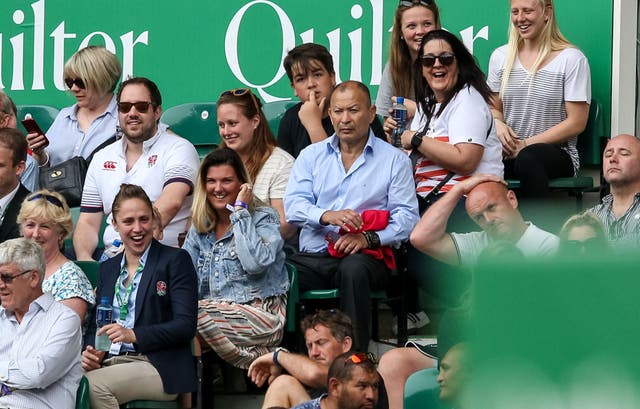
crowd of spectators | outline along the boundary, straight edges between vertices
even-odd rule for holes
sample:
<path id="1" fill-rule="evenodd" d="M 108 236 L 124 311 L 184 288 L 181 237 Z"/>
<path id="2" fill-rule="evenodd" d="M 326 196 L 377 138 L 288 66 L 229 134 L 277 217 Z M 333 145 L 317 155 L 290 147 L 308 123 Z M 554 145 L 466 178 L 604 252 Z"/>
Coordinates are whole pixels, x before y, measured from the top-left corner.
<path id="1" fill-rule="evenodd" d="M 196 375 L 191 364 L 190 342 L 196 342 L 233 366 L 245 369 L 256 386 L 269 385 L 263 407 L 401 407 L 404 382 L 414 371 L 440 365 L 441 398 L 462 407 L 458 394 L 469 374 L 469 348 L 461 338 L 437 355 L 415 344 L 386 353 L 376 373 L 375 360 L 369 353 L 371 293 L 391 287 L 397 263 L 395 249 L 405 244 L 412 285 L 400 289 L 416 313 L 418 287 L 437 292 L 449 285 L 448 271 L 456 271 L 461 283 L 444 308 L 467 306 L 471 278 L 487 258 L 504 253 L 523 260 L 540 260 L 560 253 L 576 255 L 620 253 L 638 248 L 640 241 L 640 140 L 631 134 L 610 138 L 602 156 L 602 175 L 611 190 L 601 203 L 546 232 L 519 211 L 519 200 L 549 199 L 548 180 L 578 174 L 579 160 L 576 142 L 587 123 L 591 94 L 589 66 L 585 56 L 559 32 L 552 0 L 512 0 L 509 42 L 492 53 L 487 78 L 459 38 L 440 28 L 440 12 L 433 0 L 400 1 L 395 16 L 390 55 L 374 106 L 367 86 L 355 80 L 336 84 L 332 56 L 321 44 L 303 44 L 291 50 L 282 62 L 299 103 L 284 113 L 277 137 L 271 132 L 260 100 L 249 88 L 223 91 L 217 101 L 217 122 L 222 145 L 200 161 L 195 147 L 162 122 L 162 95 L 153 80 L 141 76 L 118 83 L 123 70 L 114 55 L 101 47 L 89 46 L 75 53 L 64 66 L 64 81 L 78 103 L 61 111 L 46 135 L 16 131 L 16 107 L 8 96 L 0 92 L 0 328 L 0 406 L 70 407 L 83 368 L 90 384 L 92 408 L 109 408 L 136 399 L 170 400 L 195 388 Z M 296 268 L 299 291 L 339 288 L 339 311 L 322 311 L 301 321 L 308 354 L 297 354 L 279 346 L 283 338 L 290 285 L 286 261 Z M 66 199 L 56 191 L 36 190 L 38 168 L 54 166 L 75 156 L 86 157 L 111 137 L 114 141 L 94 154 L 88 168 L 75 231 Z M 398 95 L 405 97 L 410 119 L 399 148 L 388 143 L 397 124 L 389 110 Z M 73 260 L 102 260 L 96 291 Z M 113 323 L 97 328 L 94 305 L 105 296 L 113 306 Z M 98 351 L 94 336 L 108 335 L 112 348 Z M 519 177 L 522 187 L 515 193 L 504 178 Z M 64 241 L 73 231 L 73 248 L 64 249 Z"/>

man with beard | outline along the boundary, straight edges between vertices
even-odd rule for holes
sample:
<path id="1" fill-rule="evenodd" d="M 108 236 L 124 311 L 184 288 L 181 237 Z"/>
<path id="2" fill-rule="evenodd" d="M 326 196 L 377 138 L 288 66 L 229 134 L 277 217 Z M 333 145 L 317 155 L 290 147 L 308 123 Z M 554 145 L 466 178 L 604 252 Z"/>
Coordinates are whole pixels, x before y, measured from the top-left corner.
<path id="1" fill-rule="evenodd" d="M 328 374 L 328 392 L 320 397 L 296 406 L 292 409 L 371 409 L 375 406 L 378 399 L 378 390 L 379 378 L 375 364 L 375 360 L 371 354 L 361 352 L 357 353 L 348 352 L 338 356 L 330 366 Z"/>
<path id="2" fill-rule="evenodd" d="M 161 223 L 158 230 L 164 230 L 162 244 L 178 247 L 178 235 L 186 230 L 192 200 L 191 196 L 199 164 L 197 153 L 192 143 L 168 131 L 166 126 L 159 123 L 162 112 L 162 99 L 156 84 L 147 78 L 137 77 L 124 81 L 120 87 L 117 96 L 120 126 L 124 137 L 96 153 L 88 169 L 83 192 L 80 215 L 74 235 L 74 246 L 78 260 L 90 260 L 98 244 L 98 236 L 103 216 L 108 215 L 104 239 L 105 247 L 109 248 L 119 236 L 111 224 L 112 202 L 122 183 L 136 184 L 142 187 L 154 203 L 160 215 Z"/>
<path id="3" fill-rule="evenodd" d="M 493 175 L 474 175 L 455 186 L 439 200 L 430 206 L 412 232 L 410 238 L 412 244 L 421 251 L 437 259 L 450 264 L 473 268 L 484 249 L 494 242 L 506 242 L 512 244 L 521 251 L 526 259 L 555 254 L 558 244 L 558 238 L 554 235 L 538 228 L 532 223 L 524 221 L 517 207 L 518 202 L 514 192 L 508 189 L 503 180 Z M 460 234 L 456 233 L 446 233 L 447 222 L 457 203 L 466 194 L 466 210 L 472 220 L 481 227 L 483 231 Z"/>

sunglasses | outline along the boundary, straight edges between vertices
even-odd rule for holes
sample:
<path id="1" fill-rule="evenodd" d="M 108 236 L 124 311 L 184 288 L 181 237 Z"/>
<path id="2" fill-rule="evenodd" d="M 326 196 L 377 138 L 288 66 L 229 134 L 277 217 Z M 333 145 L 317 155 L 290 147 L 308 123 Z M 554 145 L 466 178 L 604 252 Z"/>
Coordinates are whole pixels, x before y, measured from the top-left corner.
<path id="1" fill-rule="evenodd" d="M 83 80 L 79 78 L 71 79 L 73 78 L 65 78 L 64 81 L 68 88 L 70 89 L 72 88 L 74 84 L 80 89 L 84 89 L 87 87 L 86 86 Z"/>
<path id="2" fill-rule="evenodd" d="M 434 5 L 432 0 L 416 0 L 410 1 L 404 0 L 400 0 L 398 6 L 409 7 L 411 7 L 415 5 L 428 6 L 426 7 Z"/>
<path id="3" fill-rule="evenodd" d="M 377 362 L 375 355 L 369 352 L 359 352 L 351 355 L 345 359 L 345 363 L 349 362 L 349 361 L 356 365 L 368 361 L 374 364 L 374 366 Z"/>
<path id="4" fill-rule="evenodd" d="M 64 207 L 62 202 L 57 198 L 55 196 L 43 194 L 35 194 L 27 199 L 27 201 L 34 201 L 40 199 L 46 200 L 48 202 L 58 207 L 62 208 Z"/>
<path id="5" fill-rule="evenodd" d="M 0 279 L 3 283 L 7 284 L 11 284 L 15 278 L 33 271 L 31 268 L 30 270 L 26 270 L 20 273 L 13 275 L 5 273 L 0 274 Z"/>
<path id="6" fill-rule="evenodd" d="M 250 96 L 257 113 L 261 112 L 260 111 L 256 98 L 249 88 L 237 88 L 231 90 L 225 91 L 220 94 L 220 97 L 227 96 L 233 96 L 240 97 L 249 94 Z"/>
<path id="7" fill-rule="evenodd" d="M 154 106 L 152 102 L 142 101 L 137 102 L 118 102 L 118 111 L 124 114 L 129 113 L 132 107 L 135 107 L 139 113 L 145 113 L 148 111 L 150 106 Z"/>
<path id="8" fill-rule="evenodd" d="M 583 249 L 589 253 L 599 251 L 601 251 L 603 247 L 603 243 L 602 240 L 596 237 L 584 240 L 567 240 L 565 243 L 565 247 L 571 251 L 578 251 Z"/>
<path id="9" fill-rule="evenodd" d="M 422 62 L 422 66 L 429 68 L 434 66 L 437 59 L 444 66 L 448 66 L 452 64 L 455 58 L 455 55 L 451 53 L 443 53 L 438 56 L 431 54 L 427 54 L 420 57 Z"/>

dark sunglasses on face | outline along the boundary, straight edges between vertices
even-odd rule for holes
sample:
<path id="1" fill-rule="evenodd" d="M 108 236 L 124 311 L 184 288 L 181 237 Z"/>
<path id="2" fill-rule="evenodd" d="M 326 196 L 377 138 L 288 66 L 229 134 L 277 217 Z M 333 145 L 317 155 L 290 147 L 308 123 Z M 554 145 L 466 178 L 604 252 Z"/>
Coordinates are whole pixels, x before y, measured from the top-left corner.
<path id="1" fill-rule="evenodd" d="M 415 5 L 427 6 L 427 7 L 432 5 L 434 1 L 430 0 L 416 0 L 410 1 L 404 0 L 400 0 L 398 6 L 411 7 Z"/>
<path id="2" fill-rule="evenodd" d="M 359 364 L 368 361 L 374 364 L 376 364 L 377 363 L 375 355 L 369 352 L 365 353 L 363 352 L 359 352 L 353 354 L 345 359 L 345 363 L 350 361 L 354 364 Z"/>
<path id="3" fill-rule="evenodd" d="M 71 79 L 73 78 L 65 78 L 64 81 L 68 88 L 70 89 L 72 88 L 74 84 L 80 89 L 84 89 L 86 88 L 85 84 L 83 80 L 79 78 Z"/>
<path id="4" fill-rule="evenodd" d="M 0 279 L 3 283 L 7 284 L 11 284 L 15 278 L 33 271 L 33 270 L 29 269 L 31 270 L 26 270 L 20 273 L 13 275 L 6 273 L 4 273 L 0 274 Z"/>
<path id="5" fill-rule="evenodd" d="M 118 102 L 118 108 L 119 112 L 124 114 L 129 113 L 132 107 L 135 107 L 139 113 L 146 113 L 149 109 L 150 106 L 154 106 L 151 102 L 143 101 L 137 102 Z"/>
<path id="6" fill-rule="evenodd" d="M 435 66 L 436 59 L 440 61 L 443 66 L 448 66 L 452 64 L 455 58 L 455 55 L 451 53 L 443 53 L 438 56 L 431 54 L 427 54 L 420 57 L 422 62 L 422 66 L 429 68 Z"/>
<path id="7" fill-rule="evenodd" d="M 596 237 L 595 237 L 584 240 L 568 240 L 565 242 L 565 246 L 572 251 L 576 251 L 584 250 L 588 253 L 599 251 L 603 250 L 603 245 L 602 240 Z"/>
<path id="8" fill-rule="evenodd" d="M 46 200 L 48 202 L 58 207 L 62 208 L 64 207 L 61 201 L 57 198 L 55 196 L 43 194 L 35 194 L 27 199 L 27 201 L 32 201 L 40 199 Z"/>

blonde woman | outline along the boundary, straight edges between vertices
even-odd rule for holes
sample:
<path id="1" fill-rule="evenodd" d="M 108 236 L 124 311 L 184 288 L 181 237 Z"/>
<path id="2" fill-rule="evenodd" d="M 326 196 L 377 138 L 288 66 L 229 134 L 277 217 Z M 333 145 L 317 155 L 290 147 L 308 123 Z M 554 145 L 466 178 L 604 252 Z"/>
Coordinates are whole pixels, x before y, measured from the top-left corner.
<path id="1" fill-rule="evenodd" d="M 97 147 L 115 134 L 118 121 L 118 114 L 114 91 L 122 73 L 121 64 L 115 55 L 103 47 L 89 46 L 76 52 L 65 64 L 63 72 L 63 80 L 68 90 L 76 98 L 76 103 L 70 107 L 62 109 L 46 134 L 50 143 L 47 148 L 44 136 L 33 133 L 26 136 L 35 158 L 41 166 L 54 166 L 76 156 L 88 157 Z"/>
<path id="2" fill-rule="evenodd" d="M 92 286 L 85 274 L 78 266 L 67 258 L 61 251 L 64 239 L 71 233 L 73 226 L 71 215 L 65 199 L 58 193 L 47 190 L 41 190 L 28 195 L 22 204 L 17 220 L 20 225 L 22 236 L 33 240 L 41 246 L 44 252 L 46 264 L 46 269 L 42 286 L 43 291 L 51 293 L 55 300 L 61 302 L 73 310 L 84 320 L 90 307 L 96 302 Z"/>
<path id="3" fill-rule="evenodd" d="M 521 197 L 545 197 L 548 193 L 548 179 L 574 176 L 579 169 L 579 158 L 576 146 L 577 137 L 585 128 L 588 118 L 591 95 L 590 69 L 585 55 L 568 41 L 561 33 L 556 22 L 553 0 L 511 0 L 509 43 L 493 51 L 489 65 L 488 84 L 493 93 L 492 113 L 495 119 L 497 135 L 502 143 L 506 178 L 519 178 L 521 182 Z"/>

